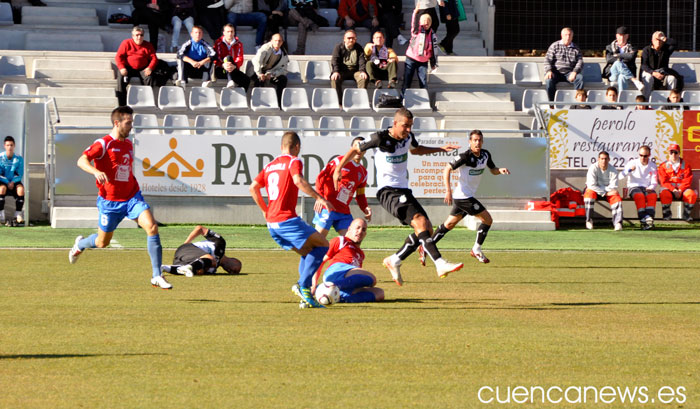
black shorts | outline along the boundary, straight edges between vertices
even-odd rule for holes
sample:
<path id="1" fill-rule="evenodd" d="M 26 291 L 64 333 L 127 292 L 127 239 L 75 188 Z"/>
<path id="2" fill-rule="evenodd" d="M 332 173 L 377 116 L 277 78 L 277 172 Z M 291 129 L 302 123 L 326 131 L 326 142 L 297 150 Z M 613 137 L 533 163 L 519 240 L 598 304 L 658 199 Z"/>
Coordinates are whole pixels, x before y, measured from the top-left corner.
<path id="1" fill-rule="evenodd" d="M 409 225 L 416 214 L 421 214 L 427 218 L 427 214 L 420 204 L 413 195 L 411 190 L 407 189 L 388 187 L 384 187 L 377 192 L 377 198 L 382 207 L 395 217 L 404 225 Z"/>
<path id="2" fill-rule="evenodd" d="M 2 182 L 0 182 L 0 186 L 7 186 L 7 190 L 6 195 L 12 195 L 15 199 L 18 197 L 17 194 L 17 188 L 18 186 L 22 186 L 24 185 L 20 182 L 15 183 L 15 184 L 13 189 L 10 189 L 8 185 L 6 183 Z"/>
<path id="3" fill-rule="evenodd" d="M 176 251 L 174 256 L 173 263 L 175 265 L 184 265 L 189 264 L 205 255 L 208 255 L 208 253 L 191 243 L 186 243 L 179 246 Z"/>
<path id="4" fill-rule="evenodd" d="M 453 199 L 453 206 L 450 212 L 450 215 L 463 217 L 468 214 L 469 215 L 474 216 L 480 213 L 486 209 L 476 198 L 473 197 L 465 199 Z"/>

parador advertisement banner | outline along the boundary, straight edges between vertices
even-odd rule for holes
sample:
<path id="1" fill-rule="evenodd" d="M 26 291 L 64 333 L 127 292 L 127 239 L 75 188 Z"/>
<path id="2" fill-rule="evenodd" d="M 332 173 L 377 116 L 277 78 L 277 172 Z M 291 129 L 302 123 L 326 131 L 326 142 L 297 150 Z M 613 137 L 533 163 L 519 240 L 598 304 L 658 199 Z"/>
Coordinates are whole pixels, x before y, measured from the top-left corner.
<path id="1" fill-rule="evenodd" d="M 667 147 L 674 142 L 682 147 L 684 142 L 683 123 L 683 112 L 676 110 L 565 110 L 543 111 L 550 136 L 550 169 L 585 169 L 597 160 L 597 153 L 604 150 L 610 154 L 611 164 L 617 168 L 623 168 L 628 161 L 637 157 L 637 152 L 640 146 L 647 145 L 651 147 L 652 160 L 659 164 L 667 159 Z M 687 114 L 698 111 L 686 111 Z"/>

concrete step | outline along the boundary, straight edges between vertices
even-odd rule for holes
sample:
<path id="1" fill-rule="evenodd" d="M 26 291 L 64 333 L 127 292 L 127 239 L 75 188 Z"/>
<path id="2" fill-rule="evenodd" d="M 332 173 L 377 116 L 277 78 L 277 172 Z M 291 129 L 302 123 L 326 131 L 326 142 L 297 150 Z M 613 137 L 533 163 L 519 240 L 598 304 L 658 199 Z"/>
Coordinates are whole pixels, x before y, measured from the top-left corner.
<path id="1" fill-rule="evenodd" d="M 102 126 L 111 127 L 110 121 L 107 116 L 90 116 L 80 115 L 82 116 L 74 115 L 61 115 L 60 118 L 61 122 L 56 125 L 61 126 Z M 94 133 L 96 131 L 92 130 L 90 131 Z"/>
<path id="2" fill-rule="evenodd" d="M 96 109 L 104 109 L 115 108 L 119 105 L 116 96 L 112 97 L 56 97 L 55 100 L 59 110 L 66 109 L 86 108 L 91 110 Z"/>
<path id="3" fill-rule="evenodd" d="M 546 211 L 507 210 L 494 209 L 488 209 L 494 221 L 491 230 L 519 230 L 536 231 L 555 230 L 555 223 L 551 221 L 551 217 L 550 212 Z M 480 224 L 480 220 L 473 216 L 467 216 L 464 220 L 464 226 L 471 230 L 476 230 Z"/>
<path id="4" fill-rule="evenodd" d="M 97 16 L 54 16 L 49 15 L 45 16 L 22 16 L 22 24 L 41 25 L 66 26 L 99 26 L 99 20 Z"/>
<path id="5" fill-rule="evenodd" d="M 430 73 L 429 80 L 430 84 L 505 84 L 505 76 L 502 74 L 494 74 L 470 73 L 442 73 L 440 65 L 436 72 Z"/>
<path id="6" fill-rule="evenodd" d="M 495 93 L 466 91 L 460 92 L 440 91 L 435 93 L 435 105 L 438 111 L 447 113 L 451 112 L 470 111 L 514 111 L 514 104 L 510 99 L 510 93 L 493 92 Z"/>
<path id="7" fill-rule="evenodd" d="M 96 228 L 99 215 L 97 207 L 53 207 L 51 213 L 51 224 L 52 228 Z M 125 218 L 118 226 L 118 228 L 137 228 L 137 222 Z"/>
<path id="8" fill-rule="evenodd" d="M 30 32 L 25 35 L 25 44 L 24 49 L 29 50 L 75 51 L 104 51 L 104 46 L 99 34 L 91 34 L 81 33 L 78 39 L 75 34 L 52 34 Z"/>
<path id="9" fill-rule="evenodd" d="M 51 87 L 37 87 L 37 95 L 44 95 L 56 97 L 72 97 L 76 98 L 93 97 L 114 97 L 115 93 L 114 88 L 81 88 Z"/>
<path id="10" fill-rule="evenodd" d="M 458 119 L 443 119 L 441 129 L 462 129 L 471 130 L 478 129 L 487 131 L 488 130 L 520 130 L 520 123 L 516 120 L 480 120 Z M 491 137 L 522 136 L 522 134 L 514 133 L 498 133 L 486 132 L 486 138 Z M 446 134 L 446 136 L 457 135 L 453 133 L 451 134 Z"/>
<path id="11" fill-rule="evenodd" d="M 77 8 L 69 7 L 40 7 L 26 6 L 22 8 L 22 17 L 35 17 L 37 16 L 42 17 L 46 16 L 61 17 L 65 16 L 76 17 L 96 17 L 96 12 L 94 8 L 84 7 Z"/>
<path id="12" fill-rule="evenodd" d="M 101 69 L 85 69 L 81 66 L 77 65 L 72 68 L 39 68 L 35 65 L 33 68 L 33 77 L 37 79 L 48 78 L 58 81 L 65 80 L 96 80 L 113 81 L 115 80 L 115 76 L 110 64 L 108 62 L 104 64 L 105 68 Z M 42 60 L 34 60 L 38 62 Z"/>

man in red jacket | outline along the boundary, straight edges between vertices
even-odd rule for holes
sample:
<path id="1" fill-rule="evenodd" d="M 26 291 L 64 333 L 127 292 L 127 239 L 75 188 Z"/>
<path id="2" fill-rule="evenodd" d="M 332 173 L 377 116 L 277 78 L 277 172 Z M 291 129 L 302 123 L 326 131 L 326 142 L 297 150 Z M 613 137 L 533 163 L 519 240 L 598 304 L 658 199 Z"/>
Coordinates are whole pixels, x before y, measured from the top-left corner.
<path id="1" fill-rule="evenodd" d="M 144 30 L 136 25 L 132 30 L 132 38 L 124 40 L 121 44 L 115 56 L 115 61 L 118 69 L 117 82 L 117 95 L 120 107 L 127 105 L 126 96 L 126 89 L 129 82 L 132 77 L 138 77 L 142 85 L 155 86 L 153 72 L 158 62 L 155 50 L 152 44 L 144 40 Z"/>
<path id="2" fill-rule="evenodd" d="M 691 214 L 694 205 L 699 193 L 691 188 L 693 178 L 692 169 L 680 156 L 680 148 L 678 144 L 671 144 L 669 147 L 669 159 L 658 167 L 658 175 L 659 183 L 662 187 L 660 194 L 660 200 L 662 204 L 663 220 L 671 220 L 671 204 L 674 199 L 683 201 L 684 205 L 683 215 L 683 219 L 689 222 L 693 220 Z"/>
<path id="3" fill-rule="evenodd" d="M 225 87 L 230 88 L 236 85 L 241 86 L 247 91 L 250 83 L 250 79 L 241 69 L 244 58 L 244 54 L 243 45 L 236 35 L 234 26 L 230 23 L 223 26 L 223 35 L 215 41 L 214 48 L 216 50 L 217 56 L 214 61 L 215 65 L 215 77 L 220 78 L 226 77 L 228 81 Z"/>

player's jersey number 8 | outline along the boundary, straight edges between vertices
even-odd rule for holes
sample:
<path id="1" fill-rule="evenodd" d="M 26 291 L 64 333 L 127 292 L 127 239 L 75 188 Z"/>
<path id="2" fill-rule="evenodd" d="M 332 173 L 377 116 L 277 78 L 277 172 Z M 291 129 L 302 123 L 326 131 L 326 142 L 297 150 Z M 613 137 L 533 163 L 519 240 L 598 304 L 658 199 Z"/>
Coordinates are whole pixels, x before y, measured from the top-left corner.
<path id="1" fill-rule="evenodd" d="M 276 200 L 279 195 L 279 173 L 269 173 L 267 180 L 267 191 L 269 200 Z"/>

